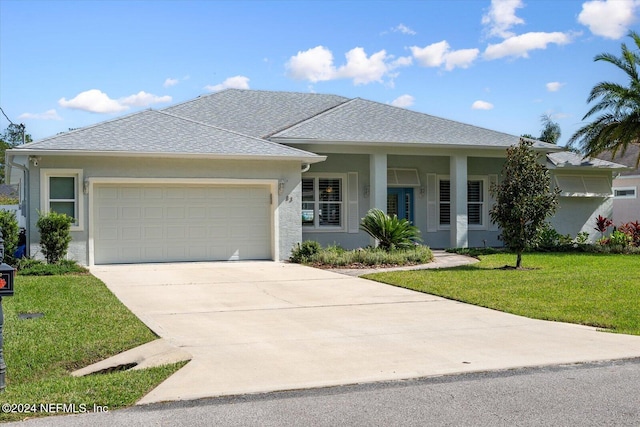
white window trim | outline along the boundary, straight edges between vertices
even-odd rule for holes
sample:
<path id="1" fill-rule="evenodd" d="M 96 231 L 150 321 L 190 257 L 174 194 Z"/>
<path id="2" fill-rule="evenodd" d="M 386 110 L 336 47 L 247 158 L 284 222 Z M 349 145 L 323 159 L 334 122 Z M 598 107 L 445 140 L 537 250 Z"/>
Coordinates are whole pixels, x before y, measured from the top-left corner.
<path id="1" fill-rule="evenodd" d="M 631 186 L 629 187 L 613 187 L 613 192 L 615 200 L 616 199 L 636 199 L 637 197 L 637 187 Z M 616 191 L 628 191 L 633 189 L 634 193 L 633 195 L 628 195 L 618 196 L 616 195 Z"/>
<path id="2" fill-rule="evenodd" d="M 488 190 L 489 184 L 489 176 L 469 175 L 467 181 L 483 181 L 482 223 L 483 224 L 468 224 L 468 230 L 487 230 L 490 222 L 489 217 L 489 194 Z M 437 207 L 438 230 L 450 230 L 451 226 L 440 224 L 439 217 L 440 219 L 440 181 L 448 181 L 451 183 L 450 175 L 437 175 L 436 185 L 437 197 L 436 195 Z M 469 203 L 467 194 L 467 204 Z"/>
<path id="3" fill-rule="evenodd" d="M 489 178 L 488 176 L 470 175 L 467 177 L 467 181 L 482 181 L 483 191 L 482 200 L 482 224 L 468 224 L 468 228 L 471 230 L 487 230 L 490 222 L 488 217 L 489 213 L 489 193 L 488 195 Z M 466 202 L 469 204 L 469 201 Z"/>
<path id="4" fill-rule="evenodd" d="M 437 215 L 436 217 L 438 222 L 438 230 L 450 230 L 451 228 L 450 224 L 440 224 L 440 212 L 441 208 L 440 193 L 440 181 L 449 181 L 451 185 L 450 175 L 437 175 L 436 183 L 436 187 Z M 451 201 L 449 201 L 449 206 L 451 206 Z M 451 194 L 451 189 L 450 192 Z"/>
<path id="5" fill-rule="evenodd" d="M 341 179 L 341 185 L 342 197 L 340 202 L 341 206 L 340 219 L 341 226 L 323 226 L 318 224 L 319 216 L 316 209 L 319 204 L 319 200 L 314 200 L 314 225 L 302 224 L 302 228 L 303 232 L 347 232 L 347 226 L 346 221 L 347 217 L 346 213 L 348 206 L 347 202 L 348 198 L 347 189 L 348 185 L 347 178 L 348 174 L 334 173 L 307 173 L 302 175 L 302 179 L 313 178 L 314 180 L 314 187 L 317 185 L 318 179 Z M 300 202 L 303 203 L 311 203 L 309 202 Z"/>
<path id="6" fill-rule="evenodd" d="M 50 213 L 50 198 L 49 178 L 54 177 L 71 177 L 75 178 L 75 199 L 76 223 L 71 225 L 70 231 L 84 231 L 84 200 L 83 187 L 84 183 L 83 178 L 83 169 L 48 169 L 40 169 L 40 188 L 41 192 L 40 211 L 44 214 Z"/>

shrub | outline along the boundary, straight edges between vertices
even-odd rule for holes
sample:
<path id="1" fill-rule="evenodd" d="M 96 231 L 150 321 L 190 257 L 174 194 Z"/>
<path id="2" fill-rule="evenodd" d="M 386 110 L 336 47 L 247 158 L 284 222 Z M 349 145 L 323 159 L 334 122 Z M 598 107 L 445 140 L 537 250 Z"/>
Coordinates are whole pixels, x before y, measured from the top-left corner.
<path id="1" fill-rule="evenodd" d="M 36 276 L 41 276 L 58 275 L 78 273 L 86 273 L 87 269 L 79 265 L 74 260 L 61 260 L 55 264 L 46 264 L 40 260 L 28 258 L 21 258 L 17 263 L 18 274 L 25 276 L 27 275 Z"/>
<path id="2" fill-rule="evenodd" d="M 404 218 L 400 219 L 395 215 L 391 217 L 379 209 L 374 208 L 368 211 L 367 215 L 362 219 L 360 228 L 366 232 L 372 237 L 378 241 L 381 248 L 388 251 L 398 248 L 408 248 L 415 246 L 416 242 L 421 241 L 419 229 L 411 224 L 409 221 Z"/>
<path id="3" fill-rule="evenodd" d="M 301 243 L 297 243 L 293 249 L 290 257 L 290 261 L 296 263 L 306 263 L 311 257 L 319 252 L 321 248 L 321 245 L 315 241 L 308 240 Z"/>
<path id="4" fill-rule="evenodd" d="M 0 229 L 3 235 L 5 251 L 4 262 L 8 264 L 14 265 L 15 261 L 14 254 L 18 245 L 19 229 L 16 217 L 15 212 L 6 210 L 0 210 Z"/>
<path id="5" fill-rule="evenodd" d="M 618 229 L 620 231 L 624 233 L 629 236 L 631 241 L 630 244 L 640 247 L 640 222 L 636 221 L 634 222 L 630 222 L 622 224 Z"/>
<path id="6" fill-rule="evenodd" d="M 69 244 L 71 240 L 70 229 L 73 219 L 67 215 L 58 213 L 52 211 L 46 214 L 41 214 L 36 224 L 40 233 L 40 244 L 47 263 L 53 264 L 57 263 L 66 256 Z"/>

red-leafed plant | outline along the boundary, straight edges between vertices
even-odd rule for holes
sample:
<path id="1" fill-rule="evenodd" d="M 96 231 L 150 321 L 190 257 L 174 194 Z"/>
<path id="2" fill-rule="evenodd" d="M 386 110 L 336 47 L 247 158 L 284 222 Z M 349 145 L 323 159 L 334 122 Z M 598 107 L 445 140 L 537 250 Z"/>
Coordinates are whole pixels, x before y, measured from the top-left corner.
<path id="1" fill-rule="evenodd" d="M 633 221 L 635 222 L 630 222 L 622 224 L 618 229 L 620 231 L 631 237 L 633 245 L 640 247 L 640 221 Z"/>
<path id="2" fill-rule="evenodd" d="M 612 220 L 607 218 L 600 215 L 596 218 L 596 225 L 595 229 L 600 232 L 601 232 L 603 236 L 609 227 L 613 225 L 613 221 Z"/>

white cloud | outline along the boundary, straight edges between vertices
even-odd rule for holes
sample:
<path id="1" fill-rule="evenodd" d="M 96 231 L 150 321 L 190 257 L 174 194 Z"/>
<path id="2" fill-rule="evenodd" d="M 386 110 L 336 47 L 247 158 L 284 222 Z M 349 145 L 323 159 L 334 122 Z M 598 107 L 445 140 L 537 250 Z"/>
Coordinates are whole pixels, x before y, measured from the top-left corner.
<path id="1" fill-rule="evenodd" d="M 487 25 L 489 36 L 498 36 L 504 38 L 512 37 L 515 34 L 508 30 L 515 25 L 524 24 L 524 20 L 516 16 L 516 9 L 524 7 L 522 0 L 492 0 L 489 10 L 482 18 L 482 24 Z"/>
<path id="2" fill-rule="evenodd" d="M 552 43 L 560 45 L 563 45 L 571 42 L 571 35 L 560 32 L 554 32 L 550 33 L 542 32 L 530 32 L 520 35 L 511 37 L 498 44 L 490 44 L 486 49 L 484 53 L 484 58 L 490 60 L 511 56 L 514 57 L 522 57 L 527 58 L 529 51 L 537 49 L 546 49 L 547 45 Z"/>
<path id="3" fill-rule="evenodd" d="M 596 35 L 611 39 L 618 39 L 626 35 L 630 26 L 636 21 L 635 10 L 640 4 L 639 0 L 594 0 L 583 3 L 582 10 L 578 16 L 578 21 L 589 28 L 592 33 Z"/>
<path id="4" fill-rule="evenodd" d="M 345 54 L 346 63 L 339 67 L 334 66 L 333 53 L 322 45 L 305 51 L 300 51 L 285 64 L 289 77 L 299 80 L 307 80 L 313 83 L 344 78 L 351 79 L 357 85 L 375 82 L 382 82 L 385 76 L 394 77 L 389 73 L 396 68 L 410 65 L 413 60 L 409 57 L 401 57 L 395 60 L 383 50 L 368 56 L 362 47 L 353 48 Z"/>
<path id="5" fill-rule="evenodd" d="M 392 106 L 404 108 L 412 106 L 414 104 L 415 98 L 409 94 L 405 94 L 400 96 L 394 100 L 390 103 Z"/>
<path id="6" fill-rule="evenodd" d="M 63 97 L 58 102 L 60 106 L 67 108 L 75 109 L 97 113 L 112 113 L 121 112 L 129 109 L 129 107 L 120 103 L 116 100 L 109 98 L 108 95 L 97 89 L 92 89 L 87 91 L 82 92 L 72 99 L 67 100 Z"/>
<path id="7" fill-rule="evenodd" d="M 97 113 L 115 113 L 128 110 L 131 106 L 138 107 L 144 107 L 158 103 L 170 102 L 173 99 L 169 96 L 158 96 L 141 91 L 136 94 L 116 100 L 112 99 L 105 93 L 97 89 L 92 89 L 87 91 L 82 92 L 72 99 L 61 98 L 57 103 L 63 107 Z"/>
<path id="8" fill-rule="evenodd" d="M 318 46 L 305 51 L 299 51 L 297 55 L 291 57 L 285 65 L 291 78 L 298 80 L 307 80 L 312 82 L 325 81 L 333 79 L 335 75 L 335 68 L 333 64 L 333 55 L 331 51 L 323 46 Z"/>
<path id="9" fill-rule="evenodd" d="M 546 84 L 546 89 L 550 92 L 555 92 L 559 90 L 560 90 L 561 87 L 565 85 L 565 83 L 555 82 L 550 82 Z"/>
<path id="10" fill-rule="evenodd" d="M 415 46 L 410 47 L 411 52 L 420 65 L 427 67 L 440 67 L 444 62 L 445 53 L 449 50 L 449 45 L 444 39 L 443 41 L 429 45 L 423 48 Z"/>
<path id="11" fill-rule="evenodd" d="M 173 86 L 179 83 L 179 79 L 167 78 L 162 86 L 165 87 L 165 88 Z"/>
<path id="12" fill-rule="evenodd" d="M 338 68 L 335 74 L 339 78 L 352 78 L 355 85 L 366 84 L 373 82 L 382 82 L 382 77 L 388 72 L 388 67 L 385 61 L 387 58 L 386 50 L 382 50 L 368 57 L 364 49 L 360 47 L 356 47 L 345 54 L 347 60 L 346 64 Z"/>
<path id="13" fill-rule="evenodd" d="M 448 42 L 444 41 L 431 44 L 423 48 L 415 46 L 409 47 L 412 53 L 420 65 L 427 67 L 438 67 L 444 65 L 446 70 L 450 71 L 457 67 L 462 68 L 468 68 L 479 55 L 479 49 L 471 49 L 451 50 Z"/>
<path id="14" fill-rule="evenodd" d="M 445 56 L 445 69 L 450 71 L 457 67 L 460 68 L 468 68 L 478 56 L 480 51 L 474 48 L 475 49 L 463 49 L 449 52 Z"/>
<path id="15" fill-rule="evenodd" d="M 391 31 L 395 32 L 399 32 L 403 34 L 414 35 L 418 34 L 413 30 L 402 23 L 397 26 L 392 28 Z"/>
<path id="16" fill-rule="evenodd" d="M 471 108 L 475 110 L 490 110 L 494 108 L 494 105 L 488 102 L 480 100 L 476 100 L 472 105 Z"/>
<path id="17" fill-rule="evenodd" d="M 55 109 L 51 109 L 41 113 L 24 113 L 17 117 L 20 119 L 28 119 L 49 120 L 63 120 L 57 113 Z"/>
<path id="18" fill-rule="evenodd" d="M 144 92 L 145 91 L 141 91 L 136 94 L 125 97 L 118 100 L 119 103 L 124 106 L 145 107 L 149 106 L 154 104 L 161 103 L 171 102 L 172 98 L 171 96 L 158 96 Z"/>
<path id="19" fill-rule="evenodd" d="M 209 85 L 205 86 L 205 89 L 211 91 L 215 92 L 230 88 L 237 89 L 249 89 L 249 78 L 241 75 L 237 75 L 226 79 L 221 83 L 213 86 Z"/>

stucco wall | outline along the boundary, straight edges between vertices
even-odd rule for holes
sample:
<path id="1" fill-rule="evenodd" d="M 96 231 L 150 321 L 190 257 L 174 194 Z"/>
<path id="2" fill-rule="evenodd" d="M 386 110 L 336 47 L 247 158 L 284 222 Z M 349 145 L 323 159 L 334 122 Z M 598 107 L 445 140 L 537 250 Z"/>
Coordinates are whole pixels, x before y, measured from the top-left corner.
<path id="1" fill-rule="evenodd" d="M 636 191 L 636 198 L 614 198 L 613 203 L 613 212 L 612 217 L 616 225 L 623 223 L 635 221 L 640 221 L 640 196 L 638 193 L 640 190 L 640 176 L 636 175 L 632 176 L 623 176 L 613 181 L 613 187 L 624 188 L 631 187 L 635 187 Z"/>
<path id="2" fill-rule="evenodd" d="M 31 254 L 38 256 L 39 250 L 39 236 L 36 224 L 40 207 L 40 169 L 45 168 L 58 168 L 83 169 L 83 179 L 103 177 L 138 178 L 218 178 L 241 179 L 271 179 L 285 182 L 284 192 L 277 195 L 277 226 L 275 231 L 278 235 L 279 259 L 287 259 L 294 244 L 302 239 L 300 219 L 301 215 L 300 174 L 300 163 L 296 161 L 250 161 L 228 160 L 144 158 L 72 157 L 53 156 L 41 158 L 38 167 L 31 166 L 30 172 L 31 246 Z M 89 195 L 83 194 L 84 202 L 84 230 L 72 232 L 72 242 L 69 249 L 69 257 L 83 264 L 88 264 L 89 212 Z"/>

